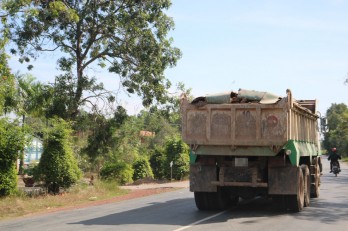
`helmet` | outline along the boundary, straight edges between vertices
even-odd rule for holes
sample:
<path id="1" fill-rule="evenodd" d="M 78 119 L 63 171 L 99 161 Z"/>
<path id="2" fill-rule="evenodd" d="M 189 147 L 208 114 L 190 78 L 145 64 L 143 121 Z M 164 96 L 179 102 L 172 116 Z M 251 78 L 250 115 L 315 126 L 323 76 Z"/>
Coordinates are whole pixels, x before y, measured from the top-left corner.
<path id="1" fill-rule="evenodd" d="M 332 148 L 332 152 L 336 152 L 336 148 L 334 148 L 336 147 Z"/>

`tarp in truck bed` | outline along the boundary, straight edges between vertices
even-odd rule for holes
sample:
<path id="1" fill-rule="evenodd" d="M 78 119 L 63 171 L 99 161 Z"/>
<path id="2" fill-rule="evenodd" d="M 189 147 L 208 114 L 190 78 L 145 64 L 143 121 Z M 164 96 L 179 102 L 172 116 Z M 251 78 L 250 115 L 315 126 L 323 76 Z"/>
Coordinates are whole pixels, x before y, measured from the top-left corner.
<path id="1" fill-rule="evenodd" d="M 232 91 L 230 92 L 217 93 L 217 94 L 208 95 L 204 97 L 199 97 L 195 99 L 191 102 L 193 104 L 200 103 L 204 102 L 210 104 L 219 104 L 238 103 L 253 102 L 263 104 L 273 104 L 277 102 L 282 98 L 272 93 L 252 90 L 239 89 L 237 93 Z"/>

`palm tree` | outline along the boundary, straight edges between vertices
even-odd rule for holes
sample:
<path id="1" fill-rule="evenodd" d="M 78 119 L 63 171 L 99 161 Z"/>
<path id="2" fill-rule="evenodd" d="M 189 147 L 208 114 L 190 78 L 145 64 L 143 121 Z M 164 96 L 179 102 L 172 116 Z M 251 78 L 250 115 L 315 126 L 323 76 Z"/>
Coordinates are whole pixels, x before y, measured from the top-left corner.
<path id="1" fill-rule="evenodd" d="M 44 117 L 45 113 L 45 109 L 48 101 L 51 97 L 48 97 L 49 93 L 48 91 L 50 87 L 46 85 L 44 85 L 39 82 L 35 82 L 35 77 L 28 75 L 17 76 L 17 86 L 18 90 L 17 103 L 17 107 L 16 114 L 22 117 L 22 124 L 23 130 L 26 121 L 26 117 L 28 116 L 40 118 Z M 24 156 L 24 151 L 23 149 L 20 158 L 19 174 L 23 174 Z"/>

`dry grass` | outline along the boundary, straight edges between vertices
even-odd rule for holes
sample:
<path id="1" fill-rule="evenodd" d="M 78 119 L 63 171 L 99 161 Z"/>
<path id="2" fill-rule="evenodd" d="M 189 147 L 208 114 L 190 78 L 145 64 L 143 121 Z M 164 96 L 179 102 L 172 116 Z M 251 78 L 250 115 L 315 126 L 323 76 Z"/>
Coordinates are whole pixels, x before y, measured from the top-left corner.
<path id="1" fill-rule="evenodd" d="M 81 182 L 76 185 L 65 192 L 59 195 L 49 195 L 34 197 L 29 197 L 23 194 L 18 193 L 18 195 L 0 199 L 0 220 L 13 218 L 22 216 L 34 213 L 43 212 L 51 210 L 58 208 L 69 206 L 76 206 L 87 203 L 91 201 L 102 200 L 126 194 L 129 191 L 120 189 L 116 183 L 112 182 L 107 182 L 95 181 L 93 186 L 89 186 L 86 182 Z"/>

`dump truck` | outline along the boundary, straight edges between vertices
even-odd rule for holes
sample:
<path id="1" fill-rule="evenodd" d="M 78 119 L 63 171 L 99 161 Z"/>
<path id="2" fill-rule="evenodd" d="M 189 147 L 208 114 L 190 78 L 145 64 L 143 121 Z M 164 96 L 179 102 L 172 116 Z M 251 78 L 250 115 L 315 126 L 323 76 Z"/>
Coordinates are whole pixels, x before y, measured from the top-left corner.
<path id="1" fill-rule="evenodd" d="M 236 205 L 240 199 L 249 199 L 261 196 L 271 199 L 276 206 L 283 210 L 298 212 L 310 205 L 310 199 L 319 197 L 320 188 L 321 160 L 318 121 L 316 110 L 317 100 L 295 100 L 290 90 L 286 90 L 286 96 L 282 97 L 266 92 L 240 89 L 236 92 L 233 91 L 196 98 L 190 103 L 185 95 L 181 100 L 182 128 L 182 138 L 190 147 L 190 191 L 194 192 L 194 197 L 196 205 L 199 210 L 208 210 L 225 209 L 230 206 Z"/>

